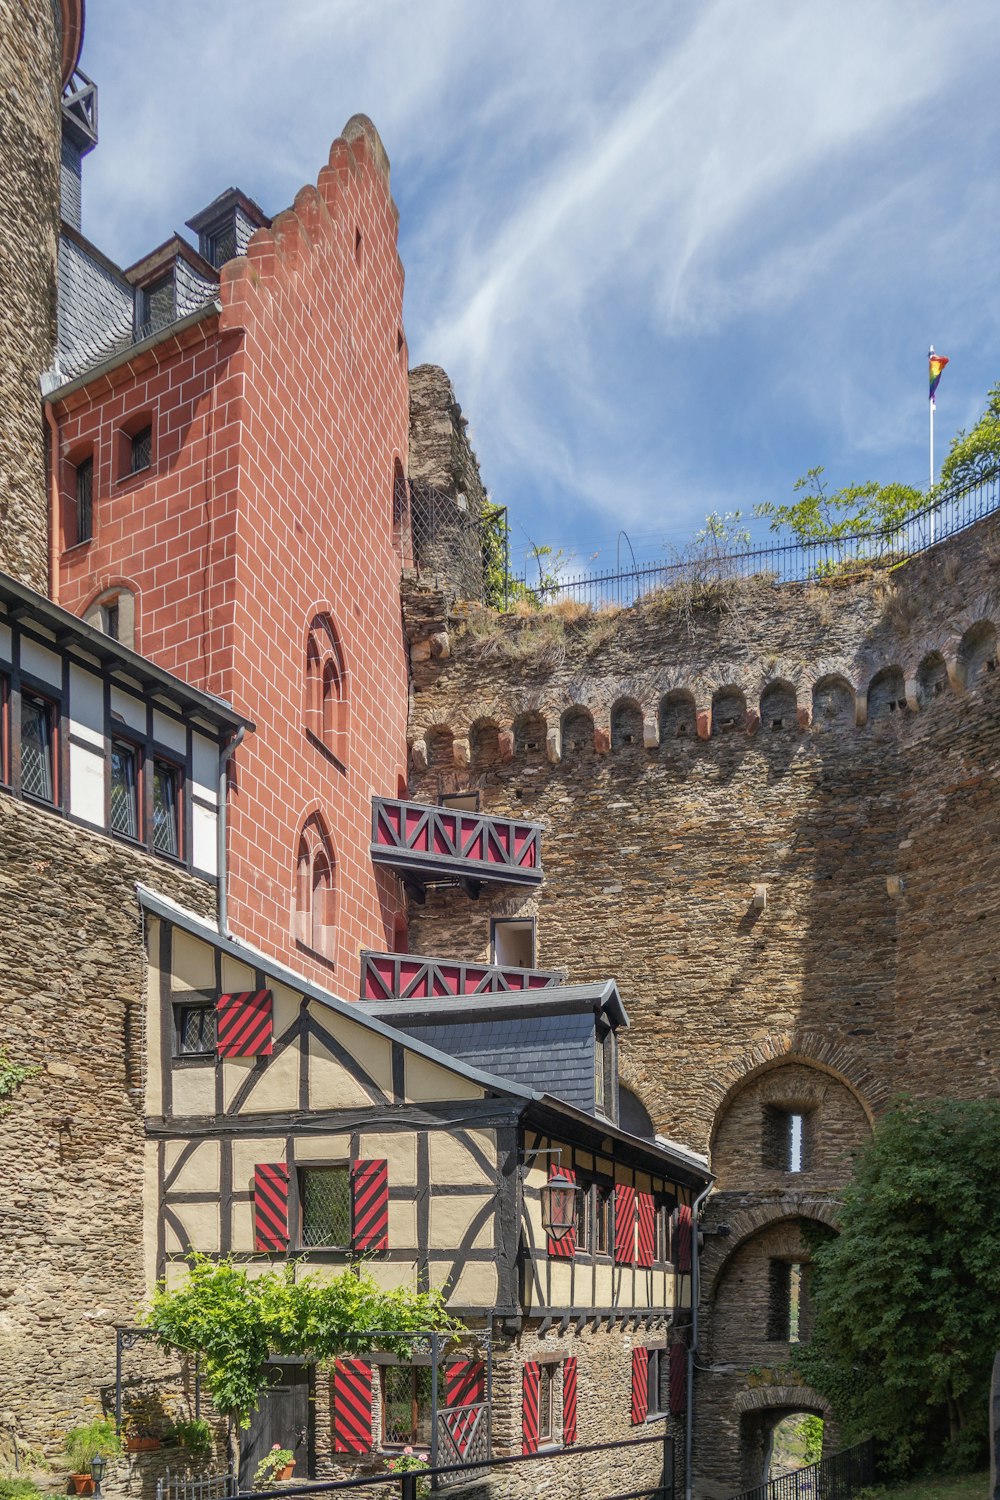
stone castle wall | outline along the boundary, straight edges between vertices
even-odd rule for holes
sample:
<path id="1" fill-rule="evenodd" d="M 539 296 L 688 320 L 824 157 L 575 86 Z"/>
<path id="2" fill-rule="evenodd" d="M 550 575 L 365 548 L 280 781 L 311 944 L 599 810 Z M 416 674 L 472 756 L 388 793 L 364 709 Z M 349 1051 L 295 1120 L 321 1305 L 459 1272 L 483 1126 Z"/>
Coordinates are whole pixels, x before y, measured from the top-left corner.
<path id="1" fill-rule="evenodd" d="M 622 1072 L 666 1135 L 719 1155 L 720 1181 L 706 1218 L 745 1226 L 743 1314 L 727 1299 L 724 1335 L 743 1353 L 699 1377 L 700 1493 L 726 1495 L 742 1482 L 785 1398 L 789 1346 L 771 1345 L 778 1396 L 750 1385 L 746 1352 L 760 1333 L 758 1286 L 773 1255 L 771 1225 L 830 1219 L 855 1148 L 895 1092 L 975 1097 L 1000 1081 L 1000 1021 L 993 928 L 999 914 L 1000 674 L 995 669 L 1000 525 L 992 518 L 885 576 L 837 586 L 776 588 L 761 580 L 701 592 L 679 589 L 622 612 L 588 613 L 566 605 L 533 618 L 490 617 L 413 583 L 404 598 L 414 675 L 410 793 L 423 801 L 464 789 L 479 790 L 483 810 L 542 820 L 545 884 L 537 894 L 485 896 L 474 909 L 459 892 L 435 892 L 409 915 L 412 950 L 479 960 L 488 956 L 490 915 L 537 914 L 539 966 L 568 969 L 571 980 L 617 978 L 633 1025 L 622 1046 Z M 764 1108 L 809 1107 L 819 1128 L 809 1171 L 768 1176 L 758 1153 Z M 703 1286 L 704 1356 L 717 1343 L 712 1307 L 733 1239 L 710 1240 Z"/>
<path id="2" fill-rule="evenodd" d="M 5 102 L 0 115 L 0 221 L 4 226 L 0 251 L 0 303 L 4 311 L 4 337 L 0 346 L 0 568 L 44 593 L 47 582 L 47 505 L 45 475 L 45 441 L 39 380 L 51 361 L 55 330 L 55 294 L 59 204 L 61 125 L 59 82 L 61 52 L 52 0 L 21 0 L 17 5 L 0 5 L 0 92 Z"/>
<path id="3" fill-rule="evenodd" d="M 0 801 L 0 909 L 4 917 L 0 953 L 0 1042 L 10 1062 L 37 1069 L 6 1102 L 0 1117 L 0 1211 L 4 1248 L 0 1284 L 0 1443 L 42 1452 L 59 1466 L 64 1433 L 114 1400 L 115 1324 L 132 1325 L 145 1291 L 143 1245 L 144 944 L 135 884 L 140 880 L 205 916 L 214 911 L 214 887 L 29 805 L 4 796 Z M 147 1367 L 149 1352 L 141 1348 L 128 1356 L 126 1375 Z"/>

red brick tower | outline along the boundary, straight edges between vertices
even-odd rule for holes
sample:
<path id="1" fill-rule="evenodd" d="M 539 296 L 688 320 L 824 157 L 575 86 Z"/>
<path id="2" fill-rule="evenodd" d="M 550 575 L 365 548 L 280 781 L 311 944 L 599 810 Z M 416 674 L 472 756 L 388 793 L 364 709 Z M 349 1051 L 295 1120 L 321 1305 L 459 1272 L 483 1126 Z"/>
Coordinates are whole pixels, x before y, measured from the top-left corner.
<path id="1" fill-rule="evenodd" d="M 63 502 L 59 603 L 90 618 L 112 599 L 117 630 L 134 615 L 134 644 L 143 654 L 197 686 L 226 697 L 257 724 L 232 759 L 228 843 L 230 924 L 233 931 L 326 986 L 354 995 L 359 948 L 390 946 L 399 900 L 394 876 L 373 870 L 369 855 L 372 795 L 395 795 L 406 772 L 407 671 L 399 604 L 400 561 L 394 540 L 394 476 L 405 468 L 408 412 L 406 348 L 402 330 L 403 271 L 397 252 L 397 220 L 384 148 L 369 120 L 355 116 L 334 145 L 315 186 L 301 189 L 293 207 L 253 234 L 244 254 L 221 265 L 219 296 L 77 378 L 56 391 Z M 213 268 L 176 239 L 127 273 L 153 303 L 170 256 L 192 278 Z M 78 475 L 90 465 L 93 487 L 81 536 Z"/>

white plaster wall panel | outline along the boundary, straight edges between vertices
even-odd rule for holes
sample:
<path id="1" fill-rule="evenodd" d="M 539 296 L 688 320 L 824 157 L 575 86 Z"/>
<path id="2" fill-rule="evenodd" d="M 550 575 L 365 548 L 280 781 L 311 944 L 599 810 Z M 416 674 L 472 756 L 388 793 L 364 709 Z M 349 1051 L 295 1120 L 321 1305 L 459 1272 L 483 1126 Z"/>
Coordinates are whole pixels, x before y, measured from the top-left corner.
<path id="1" fill-rule="evenodd" d="M 213 877 L 218 875 L 217 833 L 218 829 L 216 812 L 202 806 L 196 801 L 192 809 L 192 861 L 195 869 Z"/>
<path id="2" fill-rule="evenodd" d="M 215 984 L 214 956 L 212 948 L 205 942 L 175 926 L 172 941 L 172 987 L 174 992 L 194 990 L 212 992 Z"/>
<path id="3" fill-rule="evenodd" d="M 0 659 L 9 664 L 12 659 L 12 641 L 10 628 L 4 624 L 0 624 Z"/>
<path id="4" fill-rule="evenodd" d="M 214 1113 L 215 1101 L 214 1067 L 209 1065 L 203 1067 L 174 1069 L 172 1075 L 172 1113 L 176 1116 L 208 1115 Z"/>
<path id="5" fill-rule="evenodd" d="M 154 710 L 153 717 L 153 731 L 154 737 L 158 742 L 174 751 L 182 757 L 186 754 L 187 731 L 184 725 L 158 710 Z"/>
<path id="6" fill-rule="evenodd" d="M 105 765 L 103 747 L 91 749 L 71 742 L 69 748 L 69 773 L 70 811 L 73 816 L 98 827 L 105 827 Z"/>
<path id="7" fill-rule="evenodd" d="M 58 655 L 25 636 L 21 637 L 21 669 L 57 689 L 62 689 L 62 662 Z"/>
<path id="8" fill-rule="evenodd" d="M 110 693 L 111 713 L 119 715 L 126 725 L 145 734 L 147 717 L 145 703 L 142 699 L 113 686 Z"/>
<path id="9" fill-rule="evenodd" d="M 103 751 L 105 740 L 103 681 L 94 674 L 76 665 L 70 665 L 70 677 L 69 728 L 72 735 Z"/>
<path id="10" fill-rule="evenodd" d="M 194 793 L 213 805 L 218 805 L 219 758 L 219 749 L 217 743 L 195 732 L 192 736 L 192 776 Z"/>

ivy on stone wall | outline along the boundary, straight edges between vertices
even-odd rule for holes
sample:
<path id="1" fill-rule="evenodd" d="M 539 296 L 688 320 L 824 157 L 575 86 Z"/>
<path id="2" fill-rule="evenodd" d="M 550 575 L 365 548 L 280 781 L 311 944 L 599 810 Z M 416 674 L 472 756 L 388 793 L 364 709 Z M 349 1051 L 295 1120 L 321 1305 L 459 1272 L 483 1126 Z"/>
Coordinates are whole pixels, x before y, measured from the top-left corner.
<path id="1" fill-rule="evenodd" d="M 37 1074 L 40 1070 L 37 1066 L 23 1065 L 13 1061 L 9 1058 L 6 1048 L 0 1047 L 0 1116 L 10 1111 L 12 1097 L 27 1079 Z"/>

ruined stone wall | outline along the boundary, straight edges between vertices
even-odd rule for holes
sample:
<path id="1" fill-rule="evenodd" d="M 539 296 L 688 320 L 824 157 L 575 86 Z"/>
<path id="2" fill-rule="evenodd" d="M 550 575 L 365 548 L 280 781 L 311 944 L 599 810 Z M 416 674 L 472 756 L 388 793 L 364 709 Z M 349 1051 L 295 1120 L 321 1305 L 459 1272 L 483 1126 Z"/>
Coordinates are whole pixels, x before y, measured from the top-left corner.
<path id="1" fill-rule="evenodd" d="M 467 435 L 467 423 L 446 372 L 438 366 L 422 365 L 409 371 L 409 427 L 408 476 L 413 483 L 431 486 L 453 499 L 464 496 L 471 514 L 478 515 L 486 498 L 486 491 L 480 474 L 478 462 Z"/>
<path id="2" fill-rule="evenodd" d="M 0 1405 L 7 1439 L 13 1425 L 21 1448 L 40 1450 L 58 1464 L 66 1431 L 114 1400 L 115 1323 L 132 1324 L 144 1293 L 143 1206 L 144 957 L 142 919 L 134 888 L 139 880 L 207 916 L 215 909 L 213 887 L 23 802 L 0 795 L 0 1042 L 10 1062 L 37 1069 L 10 1098 L 0 1116 L 0 1231 L 4 1244 L 0 1278 Z M 128 1358 L 128 1374 L 144 1370 L 149 1352 L 140 1349 Z"/>
<path id="3" fill-rule="evenodd" d="M 47 586 L 47 509 L 45 475 L 45 444 L 39 380 L 51 361 L 55 330 L 55 300 L 61 132 L 60 95 L 60 45 L 52 0 L 17 0 L 0 5 L 0 95 L 5 100 L 0 116 L 0 224 L 0 301 L 4 316 L 4 335 L 0 349 L 0 567 L 43 593 Z"/>
<path id="4" fill-rule="evenodd" d="M 992 928 L 1000 914 L 1000 672 L 995 671 L 1000 525 L 992 518 L 885 577 L 836 586 L 777 589 L 763 580 L 701 592 L 679 589 L 624 612 L 587 612 L 568 604 L 530 620 L 489 617 L 413 585 L 405 602 L 413 665 L 411 796 L 433 801 L 442 793 L 477 788 L 484 810 L 542 820 L 545 883 L 537 894 L 485 896 L 474 909 L 458 892 L 435 893 L 409 916 L 412 950 L 478 960 L 488 956 L 490 915 L 537 914 L 539 966 L 567 969 L 571 980 L 616 977 L 633 1024 L 622 1045 L 622 1078 L 641 1095 L 659 1129 L 699 1150 L 721 1149 L 721 1189 L 708 1204 L 708 1224 L 750 1215 L 753 1234 L 798 1212 L 802 1195 L 834 1205 L 855 1148 L 895 1092 L 975 1097 L 1000 1082 L 1000 1034 Z M 698 1423 L 712 1434 L 715 1456 L 700 1493 L 725 1495 L 739 1482 L 748 1430 L 771 1417 L 738 1361 L 731 1379 L 699 1374 Z M 769 1181 L 750 1160 L 767 1095 L 823 1102 L 813 1168 L 797 1183 Z M 725 1240 L 702 1280 L 706 1339 L 712 1344 L 714 1284 Z"/>

